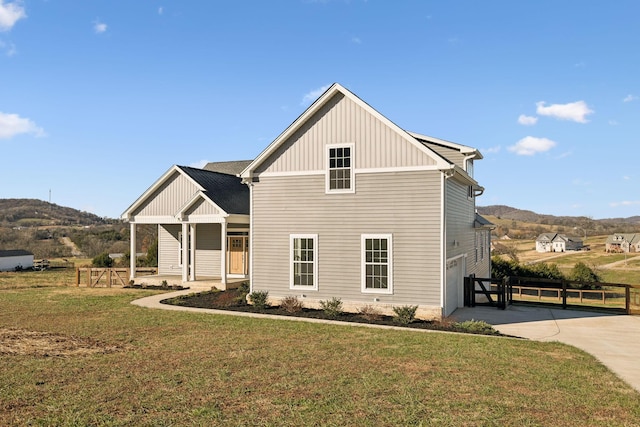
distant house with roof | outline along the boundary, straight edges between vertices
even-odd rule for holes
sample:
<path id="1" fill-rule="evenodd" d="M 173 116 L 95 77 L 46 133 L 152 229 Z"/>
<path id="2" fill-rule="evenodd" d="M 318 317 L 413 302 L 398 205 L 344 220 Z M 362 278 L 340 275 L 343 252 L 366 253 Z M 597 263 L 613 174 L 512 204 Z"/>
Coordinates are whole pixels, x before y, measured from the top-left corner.
<path id="1" fill-rule="evenodd" d="M 28 269 L 33 267 L 34 256 L 31 252 L 24 250 L 0 250 L 0 271 L 14 271 L 17 269 Z"/>
<path id="2" fill-rule="evenodd" d="M 579 250 L 583 248 L 584 244 L 582 239 L 578 237 L 572 237 L 557 233 L 541 233 L 536 240 L 536 251 L 541 253 L 548 252 L 561 252 Z"/>
<path id="3" fill-rule="evenodd" d="M 621 252 L 640 252 L 640 234 L 632 234 L 619 233 L 608 236 L 605 245 L 605 251 L 608 252 L 620 253 Z"/>

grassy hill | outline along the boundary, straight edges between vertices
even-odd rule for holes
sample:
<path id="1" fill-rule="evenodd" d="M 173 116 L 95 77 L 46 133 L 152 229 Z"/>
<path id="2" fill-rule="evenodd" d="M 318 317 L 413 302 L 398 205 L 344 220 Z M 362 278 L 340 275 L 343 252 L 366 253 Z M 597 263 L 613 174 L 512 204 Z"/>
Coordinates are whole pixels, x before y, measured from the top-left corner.
<path id="1" fill-rule="evenodd" d="M 0 199 L 0 249 L 24 249 L 32 252 L 36 258 L 72 258 L 74 255 L 69 244 L 69 239 L 79 248 L 83 257 L 92 258 L 103 252 L 121 253 L 129 250 L 129 227 L 120 220 L 105 218 L 89 213 L 35 199 Z M 155 239 L 155 229 L 151 227 L 139 227 L 139 238 L 144 252 Z"/>

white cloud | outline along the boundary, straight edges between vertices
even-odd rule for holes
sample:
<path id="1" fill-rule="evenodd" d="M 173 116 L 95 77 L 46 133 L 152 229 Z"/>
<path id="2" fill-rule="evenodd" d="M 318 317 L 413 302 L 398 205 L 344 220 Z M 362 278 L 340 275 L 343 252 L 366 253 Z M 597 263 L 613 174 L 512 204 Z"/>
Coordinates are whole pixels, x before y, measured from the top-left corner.
<path id="1" fill-rule="evenodd" d="M 107 24 L 103 23 L 99 21 L 95 21 L 94 24 L 94 30 L 96 34 L 100 34 L 106 32 L 108 27 Z"/>
<path id="2" fill-rule="evenodd" d="M 623 180 L 631 180 L 631 177 L 629 176 L 623 176 Z"/>
<path id="3" fill-rule="evenodd" d="M 508 150 L 517 154 L 518 155 L 526 155 L 530 156 L 539 153 L 547 151 L 556 146 L 556 142 L 546 138 L 540 138 L 528 136 L 518 141 L 515 145 L 508 147 Z"/>
<path id="4" fill-rule="evenodd" d="M 163 14 L 164 10 L 164 9 L 162 6 L 158 8 L 158 14 L 161 15 Z"/>
<path id="5" fill-rule="evenodd" d="M 638 96 L 637 96 L 630 94 L 623 99 L 623 102 L 625 102 L 625 103 L 633 101 L 638 99 Z"/>
<path id="6" fill-rule="evenodd" d="M 17 53 L 17 49 L 13 43 L 6 43 L 1 40 L 0 41 L 0 50 L 4 50 L 6 55 L 10 57 L 15 55 Z"/>
<path id="7" fill-rule="evenodd" d="M 534 125 L 537 123 L 538 119 L 537 117 L 529 116 L 527 116 L 523 114 L 521 114 L 518 118 L 518 123 L 522 125 L 529 126 Z"/>
<path id="8" fill-rule="evenodd" d="M 16 114 L 0 113 L 0 139 L 9 139 L 20 134 L 31 134 L 37 137 L 45 136 L 44 130 L 36 125 L 34 122 L 26 118 L 22 118 Z"/>
<path id="9" fill-rule="evenodd" d="M 611 207 L 628 206 L 640 205 L 640 200 L 636 200 L 638 201 L 628 201 L 614 202 L 610 203 L 610 205 Z"/>
<path id="10" fill-rule="evenodd" d="M 310 103 L 314 101 L 328 89 L 331 85 L 329 84 L 313 90 L 304 95 L 300 105 L 305 105 Z"/>
<path id="11" fill-rule="evenodd" d="M 27 16 L 21 0 L 17 0 L 13 2 L 7 2 L 6 4 L 4 0 L 0 0 L 0 31 L 7 31 L 11 30 L 15 23 L 21 19 L 26 18 Z"/>
<path id="12" fill-rule="evenodd" d="M 585 116 L 593 113 L 593 112 L 584 101 L 580 101 L 564 104 L 553 104 L 545 107 L 545 101 L 536 102 L 537 110 L 537 114 L 545 116 L 550 116 L 562 120 L 569 120 L 581 123 L 587 123 Z"/>
<path id="13" fill-rule="evenodd" d="M 201 160 L 190 164 L 189 166 L 194 168 L 198 168 L 200 169 L 205 168 L 203 167 L 211 161 L 208 160 Z"/>
<path id="14" fill-rule="evenodd" d="M 501 147 L 499 146 L 493 146 L 495 147 L 485 148 L 487 149 L 482 149 L 481 152 L 488 153 L 498 153 L 501 149 Z"/>

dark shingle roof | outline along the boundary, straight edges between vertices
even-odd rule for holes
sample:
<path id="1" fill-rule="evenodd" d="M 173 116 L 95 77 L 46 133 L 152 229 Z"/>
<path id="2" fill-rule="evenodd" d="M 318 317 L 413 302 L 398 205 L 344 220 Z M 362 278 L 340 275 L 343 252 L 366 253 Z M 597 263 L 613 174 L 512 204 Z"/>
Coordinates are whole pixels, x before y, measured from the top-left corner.
<path id="1" fill-rule="evenodd" d="M 495 225 L 479 214 L 475 212 L 475 216 L 474 227 L 477 228 L 487 228 L 492 229 L 496 227 Z"/>
<path id="2" fill-rule="evenodd" d="M 34 255 L 30 252 L 25 250 L 18 249 L 16 250 L 0 250 L 0 258 L 17 256 Z"/>
<path id="3" fill-rule="evenodd" d="M 203 169 L 210 171 L 215 172 L 232 175 L 237 175 L 241 173 L 248 165 L 252 163 L 252 160 L 243 160 L 239 161 L 212 162 L 206 164 Z"/>
<path id="4" fill-rule="evenodd" d="M 247 185 L 243 184 L 241 178 L 228 174 L 183 166 L 176 166 L 204 188 L 204 192 L 208 197 L 228 214 L 241 214 L 250 215 L 250 210 L 249 189 Z"/>

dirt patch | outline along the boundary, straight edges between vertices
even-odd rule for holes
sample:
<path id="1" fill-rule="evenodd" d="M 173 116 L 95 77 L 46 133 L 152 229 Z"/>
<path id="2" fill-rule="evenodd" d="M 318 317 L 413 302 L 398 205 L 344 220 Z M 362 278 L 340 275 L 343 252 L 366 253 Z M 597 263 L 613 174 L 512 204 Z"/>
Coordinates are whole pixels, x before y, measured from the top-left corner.
<path id="1" fill-rule="evenodd" d="M 103 354 L 121 351 L 123 348 L 119 346 L 109 345 L 93 339 L 68 336 L 44 332 L 30 331 L 11 328 L 0 328 L 0 356 L 8 355 L 21 356 L 52 357 L 67 357 L 94 354 Z"/>

